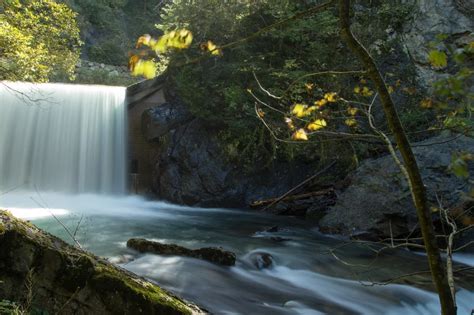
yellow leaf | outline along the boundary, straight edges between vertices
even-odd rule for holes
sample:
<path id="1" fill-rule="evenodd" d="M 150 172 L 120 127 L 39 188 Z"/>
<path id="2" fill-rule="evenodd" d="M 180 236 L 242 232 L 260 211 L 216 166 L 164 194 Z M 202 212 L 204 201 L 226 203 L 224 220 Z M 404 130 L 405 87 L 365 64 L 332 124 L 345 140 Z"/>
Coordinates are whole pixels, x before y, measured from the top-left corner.
<path id="1" fill-rule="evenodd" d="M 158 41 L 150 41 L 149 46 L 153 49 L 158 53 L 162 53 L 166 52 L 169 48 L 182 49 L 186 49 L 191 45 L 193 38 L 193 34 L 189 30 L 183 29 L 179 29 L 179 30 L 168 32 L 159 38 Z"/>
<path id="2" fill-rule="evenodd" d="M 167 51 L 168 47 L 168 43 L 169 39 L 168 36 L 164 35 L 165 36 L 160 37 L 158 41 L 154 42 L 150 47 L 155 50 L 156 53 L 164 53 Z"/>
<path id="3" fill-rule="evenodd" d="M 367 86 L 364 86 L 362 89 L 362 90 L 361 94 L 366 97 L 369 97 L 373 95 L 374 93 L 374 92 L 370 90 Z"/>
<path id="4" fill-rule="evenodd" d="M 367 82 L 365 79 L 361 79 L 360 82 L 362 84 L 366 84 Z"/>
<path id="5" fill-rule="evenodd" d="M 305 117 L 305 116 L 309 115 L 308 111 L 307 110 L 307 105 L 301 104 L 297 103 L 299 104 L 295 104 L 292 110 L 292 114 L 298 117 L 299 118 Z"/>
<path id="6" fill-rule="evenodd" d="M 349 115 L 354 116 L 357 114 L 358 110 L 358 109 L 353 107 L 349 107 L 347 110 L 347 113 L 348 111 Z"/>
<path id="7" fill-rule="evenodd" d="M 308 139 L 306 132 L 303 128 L 301 128 L 299 129 L 293 133 L 292 138 L 294 140 L 300 140 L 307 141 Z"/>
<path id="8" fill-rule="evenodd" d="M 200 45 L 201 49 L 209 52 L 213 55 L 218 56 L 222 55 L 222 51 L 211 41 L 210 40 Z"/>
<path id="9" fill-rule="evenodd" d="M 356 94 L 360 94 L 361 90 L 360 86 L 356 86 L 354 89 L 354 93 Z"/>
<path id="10" fill-rule="evenodd" d="M 324 96 L 325 99 L 329 102 L 336 102 L 337 100 L 337 93 L 335 92 L 329 92 L 331 93 L 326 93 Z"/>
<path id="11" fill-rule="evenodd" d="M 420 102 L 420 106 L 423 108 L 427 109 L 432 108 L 433 104 L 433 102 L 431 98 L 426 98 L 424 99 Z"/>
<path id="12" fill-rule="evenodd" d="M 349 118 L 345 120 L 345 124 L 350 127 L 353 127 L 357 125 L 357 121 L 353 118 Z"/>
<path id="13" fill-rule="evenodd" d="M 146 34 L 140 37 L 139 38 L 136 44 L 136 48 L 138 49 L 139 48 L 143 45 L 149 46 L 151 40 L 151 36 L 148 34 Z"/>
<path id="14" fill-rule="evenodd" d="M 388 91 L 391 95 L 394 91 L 394 88 L 392 86 L 388 86 Z"/>
<path id="15" fill-rule="evenodd" d="M 311 131 L 316 131 L 323 128 L 327 126 L 327 122 L 323 119 L 316 119 L 307 126 L 307 129 Z"/>
<path id="16" fill-rule="evenodd" d="M 305 83 L 305 88 L 309 91 L 313 90 L 314 86 L 314 84 L 312 83 Z"/>
<path id="17" fill-rule="evenodd" d="M 139 60 L 135 65 L 133 68 L 132 73 L 133 76 L 143 76 L 148 79 L 154 78 L 156 75 L 156 66 L 154 62 L 153 61 Z"/>
<path id="18" fill-rule="evenodd" d="M 325 105 L 325 103 L 326 105 L 328 101 L 326 99 L 322 99 L 314 102 L 315 106 L 317 106 L 319 108 Z"/>

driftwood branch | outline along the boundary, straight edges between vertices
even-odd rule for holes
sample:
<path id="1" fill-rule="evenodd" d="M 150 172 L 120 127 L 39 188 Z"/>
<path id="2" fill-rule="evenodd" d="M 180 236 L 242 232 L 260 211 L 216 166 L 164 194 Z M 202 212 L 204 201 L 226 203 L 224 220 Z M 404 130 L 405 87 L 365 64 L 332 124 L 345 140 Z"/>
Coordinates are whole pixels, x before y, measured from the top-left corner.
<path id="1" fill-rule="evenodd" d="M 296 195 L 291 195 L 284 198 L 279 201 L 292 201 L 304 199 L 312 197 L 320 196 L 324 196 L 334 192 L 334 188 L 327 188 L 329 189 L 325 189 Z M 280 197 L 276 198 L 273 198 L 255 201 L 250 204 L 250 206 L 255 208 L 265 206 L 271 204 L 279 199 Z"/>
<path id="2" fill-rule="evenodd" d="M 318 176 L 322 174 L 331 168 L 335 163 L 335 161 L 333 161 L 327 166 L 312 176 L 302 182 L 288 191 L 286 193 L 279 197 L 274 199 L 274 201 L 273 201 L 264 208 L 263 207 L 262 211 L 268 210 L 267 209 L 278 203 L 290 195 L 295 191 L 300 188 L 304 186 L 312 180 Z"/>

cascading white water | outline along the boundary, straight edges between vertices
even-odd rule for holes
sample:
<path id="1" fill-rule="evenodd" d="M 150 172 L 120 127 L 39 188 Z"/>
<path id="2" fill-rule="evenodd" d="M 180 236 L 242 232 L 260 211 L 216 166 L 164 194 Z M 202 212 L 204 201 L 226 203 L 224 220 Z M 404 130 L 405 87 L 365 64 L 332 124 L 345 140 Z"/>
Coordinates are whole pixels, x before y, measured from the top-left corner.
<path id="1" fill-rule="evenodd" d="M 126 186 L 125 156 L 126 144 L 126 126 L 125 87 L 116 87 L 63 84 L 38 84 L 11 82 L 0 82 L 0 191 L 15 189 L 33 189 L 43 191 L 56 191 L 76 193 L 124 193 Z"/>

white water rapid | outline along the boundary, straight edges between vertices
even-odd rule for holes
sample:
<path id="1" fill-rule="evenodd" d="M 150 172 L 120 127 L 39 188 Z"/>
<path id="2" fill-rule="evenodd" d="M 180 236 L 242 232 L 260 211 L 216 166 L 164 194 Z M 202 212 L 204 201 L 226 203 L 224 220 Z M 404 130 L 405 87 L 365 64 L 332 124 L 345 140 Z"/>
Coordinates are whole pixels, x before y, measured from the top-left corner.
<path id="1" fill-rule="evenodd" d="M 125 88 L 121 87 L 92 86 L 65 84 L 40 84 L 0 82 L 0 191 L 18 190 L 58 191 L 72 193 L 82 193 L 87 192 L 120 194 L 125 192 L 126 185 L 125 174 L 125 141 L 126 129 Z"/>

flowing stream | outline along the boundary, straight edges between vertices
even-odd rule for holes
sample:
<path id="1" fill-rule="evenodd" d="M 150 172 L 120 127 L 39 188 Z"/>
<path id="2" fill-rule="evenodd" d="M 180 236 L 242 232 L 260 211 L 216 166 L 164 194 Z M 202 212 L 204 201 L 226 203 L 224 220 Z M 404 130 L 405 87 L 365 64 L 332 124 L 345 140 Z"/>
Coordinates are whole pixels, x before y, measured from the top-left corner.
<path id="1" fill-rule="evenodd" d="M 79 223 L 77 238 L 84 247 L 98 255 L 105 257 L 127 269 L 154 281 L 163 287 L 217 314 L 240 314 L 244 315 L 281 314 L 439 314 L 438 296 L 429 290 L 430 279 L 428 275 L 410 279 L 410 285 L 392 284 L 381 286 L 367 286 L 369 280 L 382 280 L 417 271 L 426 270 L 426 257 L 401 250 L 388 252 L 375 260 L 371 252 L 356 244 L 347 246 L 336 252 L 338 257 L 351 264 L 367 265 L 371 267 L 349 267 L 336 260 L 328 251 L 343 243 L 337 239 L 324 236 L 300 220 L 233 210 L 191 208 L 144 200 L 138 197 L 110 197 L 94 195 L 71 195 L 30 192 L 13 192 L 0 198 L 0 207 L 10 208 L 13 213 L 31 220 L 40 227 L 66 240 L 71 241 L 64 229 L 50 214 L 55 214 L 71 231 L 75 231 Z M 207 246 L 221 246 L 236 253 L 238 261 L 235 267 L 223 267 L 200 260 L 180 257 L 139 254 L 126 248 L 125 243 L 131 237 L 139 237 L 196 248 Z M 457 301 L 459 305 L 459 314 L 469 314 L 474 306 L 474 284 L 467 280 L 458 282 Z M 271 254 L 273 262 L 268 268 L 262 268 L 261 254 Z M 474 256 L 464 255 L 461 259 L 466 263 L 474 266 Z M 27 210 L 38 207 L 31 199 L 41 200 L 48 208 Z M 271 226 L 280 226 L 280 232 L 263 232 Z"/>
<path id="2" fill-rule="evenodd" d="M 217 314 L 263 315 L 268 314 L 375 314 L 439 314 L 438 296 L 431 291 L 431 283 L 428 274 L 415 275 L 400 282 L 378 286 L 373 284 L 408 273 L 427 270 L 426 257 L 402 250 L 391 250 L 377 256 L 363 244 L 350 244 L 342 247 L 343 240 L 324 236 L 302 220 L 244 211 L 182 207 L 125 195 L 125 152 L 126 119 L 124 102 L 125 88 L 55 84 L 36 85 L 4 82 L 0 86 L 0 208 L 5 209 L 72 243 L 60 220 L 85 248 L 157 283 L 168 290 Z M 134 236 L 195 248 L 218 245 L 237 254 L 237 262 L 235 267 L 222 267 L 200 260 L 180 257 L 139 254 L 125 247 L 126 241 Z M 460 314 L 470 314 L 474 306 L 474 282 L 461 275 L 457 280 L 457 300 Z M 474 266 L 474 255 L 458 255 L 458 261 Z M 265 231 L 274 226 L 279 226 L 276 232 Z M 457 269 L 467 265 L 458 264 Z"/>

